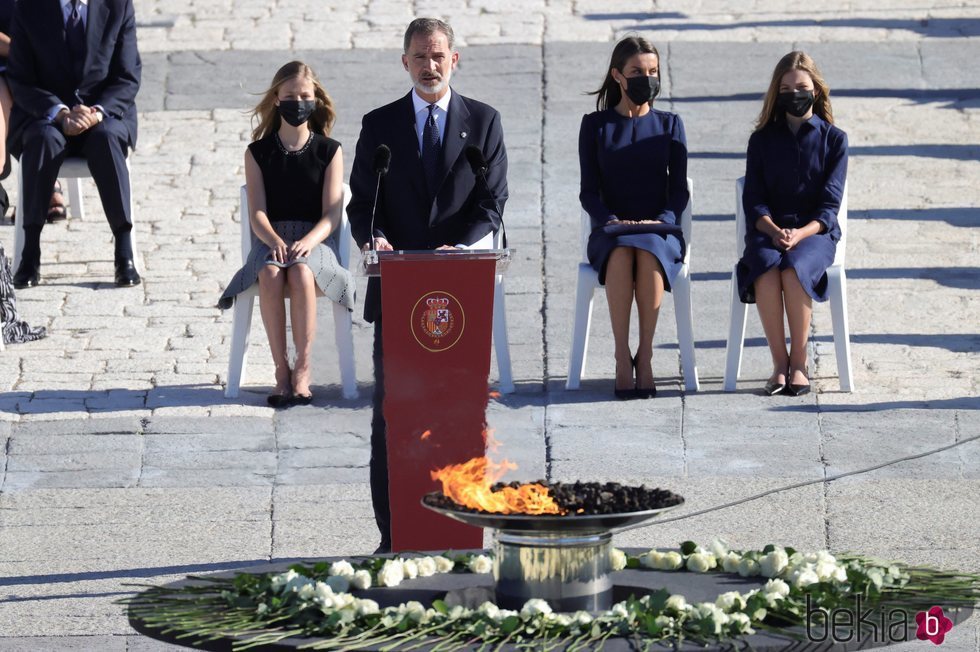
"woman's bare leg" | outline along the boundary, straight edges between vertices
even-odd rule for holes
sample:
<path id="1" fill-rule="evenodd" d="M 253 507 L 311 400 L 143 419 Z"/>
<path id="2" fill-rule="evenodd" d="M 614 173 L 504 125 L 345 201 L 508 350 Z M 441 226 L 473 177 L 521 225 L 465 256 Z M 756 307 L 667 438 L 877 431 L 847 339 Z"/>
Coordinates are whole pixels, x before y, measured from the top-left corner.
<path id="1" fill-rule="evenodd" d="M 261 316 L 268 338 L 275 369 L 276 384 L 274 394 L 288 394 L 291 390 L 286 337 L 285 306 L 284 294 L 286 278 L 285 270 L 273 265 L 264 265 L 258 275 Z"/>
<path id="2" fill-rule="evenodd" d="M 810 383 L 806 373 L 807 363 L 807 346 L 812 315 L 812 299 L 802 287 L 795 270 L 791 269 L 782 270 L 781 278 L 784 294 L 785 307 L 790 334 L 791 346 L 789 357 L 789 366 L 791 370 L 791 376 L 788 382 L 795 385 L 806 385 Z"/>
<path id="3" fill-rule="evenodd" d="M 615 388 L 620 390 L 633 389 L 634 383 L 632 360 L 629 343 L 630 316 L 634 292 L 634 275 L 635 249 L 628 247 L 617 247 L 611 253 L 606 265 L 605 286 L 615 346 L 616 372 Z"/>
<path id="4" fill-rule="evenodd" d="M 292 387 L 294 394 L 301 396 L 310 396 L 311 366 L 311 356 L 316 327 L 316 286 L 312 271 L 306 264 L 296 264 L 288 268 L 287 275 L 290 292 L 290 318 L 294 343 L 296 350 L 296 359 L 293 372 Z"/>
<path id="5" fill-rule="evenodd" d="M 778 267 L 773 267 L 760 276 L 755 282 L 754 286 L 758 311 L 771 354 L 773 366 L 773 372 L 769 380 L 786 384 L 786 374 L 789 364 L 789 357 L 785 343 L 783 292 L 782 279 Z"/>
<path id="6" fill-rule="evenodd" d="M 665 289 L 664 271 L 658 259 L 652 254 L 644 250 L 636 250 L 637 269 L 636 273 L 635 296 L 639 321 L 639 342 L 636 355 L 637 363 L 637 386 L 641 389 L 651 389 L 655 386 L 652 368 L 653 340 Z"/>

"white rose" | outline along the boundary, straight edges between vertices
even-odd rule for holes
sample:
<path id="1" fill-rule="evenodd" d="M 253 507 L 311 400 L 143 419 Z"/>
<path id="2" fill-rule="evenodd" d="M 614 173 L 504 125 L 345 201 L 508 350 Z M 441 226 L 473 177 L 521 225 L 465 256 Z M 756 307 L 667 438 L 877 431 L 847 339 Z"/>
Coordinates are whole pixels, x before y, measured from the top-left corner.
<path id="1" fill-rule="evenodd" d="M 573 616 L 574 618 L 574 622 L 582 626 L 587 625 L 592 623 L 593 618 L 591 614 L 585 611 L 577 611 Z"/>
<path id="2" fill-rule="evenodd" d="M 455 565 L 453 561 L 443 556 L 434 557 L 436 568 L 436 572 L 441 573 L 448 573 L 452 571 Z"/>
<path id="3" fill-rule="evenodd" d="M 731 591 L 719 595 L 715 603 L 717 607 L 726 613 L 742 609 L 746 606 L 745 600 L 741 594 L 736 591 Z"/>
<path id="4" fill-rule="evenodd" d="M 743 577 L 747 577 L 758 576 L 761 571 L 760 564 L 755 560 L 748 558 L 743 558 L 738 566 L 738 574 Z"/>
<path id="5" fill-rule="evenodd" d="M 406 579 L 414 579 L 418 576 L 419 572 L 418 565 L 416 561 L 412 559 L 404 559 L 406 560 L 401 560 Z"/>
<path id="6" fill-rule="evenodd" d="M 256 611 L 257 615 L 263 615 L 267 612 L 269 608 L 267 604 L 265 603 L 261 603 L 257 606 Z"/>
<path id="7" fill-rule="evenodd" d="M 687 558 L 687 569 L 694 572 L 704 573 L 711 569 L 713 564 L 714 558 L 710 553 L 695 553 Z"/>
<path id="8" fill-rule="evenodd" d="M 675 551 L 670 551 L 662 555 L 660 561 L 660 570 L 678 570 L 684 566 L 684 559 L 682 555 Z"/>
<path id="9" fill-rule="evenodd" d="M 486 574 L 491 572 L 493 568 L 493 562 L 487 555 L 477 555 L 469 560 L 468 567 L 470 571 L 475 574 Z"/>
<path id="10" fill-rule="evenodd" d="M 424 557 L 416 561 L 417 563 L 418 573 L 420 577 L 429 577 L 433 575 L 437 572 L 437 565 L 435 560 L 431 557 Z"/>
<path id="11" fill-rule="evenodd" d="M 821 562 L 825 562 L 837 565 L 836 564 L 837 561 L 835 556 L 825 550 L 820 550 L 815 555 L 817 563 Z"/>
<path id="12" fill-rule="evenodd" d="M 766 618 L 767 614 L 767 609 L 759 607 L 755 610 L 752 615 L 752 619 L 756 621 L 761 622 Z"/>
<path id="13" fill-rule="evenodd" d="M 712 629 L 712 633 L 717 636 L 721 634 L 723 626 L 729 623 L 729 616 L 723 612 L 713 603 L 699 603 L 694 610 L 694 616 L 698 619 L 705 619 L 710 621 Z"/>
<path id="14" fill-rule="evenodd" d="M 466 608 L 461 605 L 458 605 L 451 608 L 447 616 L 451 620 L 458 620 L 467 617 L 471 614 L 470 610 Z"/>
<path id="15" fill-rule="evenodd" d="M 797 588 L 803 588 L 812 584 L 818 583 L 820 581 L 818 576 L 814 570 L 805 567 L 794 572 L 792 578 L 793 585 Z"/>
<path id="16" fill-rule="evenodd" d="M 310 582 L 300 587 L 297 592 L 298 596 L 301 600 L 307 601 L 311 600 L 315 597 L 316 593 L 316 588 L 314 582 Z"/>
<path id="17" fill-rule="evenodd" d="M 357 614 L 361 616 L 375 614 L 379 613 L 380 609 L 378 603 L 373 600 L 367 599 L 360 599 L 355 603 Z"/>
<path id="18" fill-rule="evenodd" d="M 734 613 L 729 615 L 730 622 L 737 633 L 749 635 L 755 633 L 754 629 L 751 626 L 751 620 L 745 613 Z"/>
<path id="19" fill-rule="evenodd" d="M 664 615 L 660 615 L 655 618 L 655 624 L 665 630 L 671 630 L 676 626 L 676 622 L 673 618 Z"/>
<path id="20" fill-rule="evenodd" d="M 619 571 L 625 569 L 627 564 L 627 556 L 621 549 L 613 548 L 610 554 L 610 558 L 611 566 L 613 571 Z"/>
<path id="21" fill-rule="evenodd" d="M 867 569 L 867 578 L 874 584 L 876 588 L 881 588 L 884 582 L 885 574 L 883 568 L 874 567 Z"/>
<path id="22" fill-rule="evenodd" d="M 628 610 L 624 603 L 617 603 L 612 607 L 611 612 L 614 616 L 621 618 L 628 618 L 629 614 Z"/>
<path id="23" fill-rule="evenodd" d="M 776 577 L 789 565 L 789 558 L 784 549 L 779 548 L 763 556 L 759 561 L 759 565 L 763 576 L 770 578 Z"/>
<path id="24" fill-rule="evenodd" d="M 299 576 L 297 572 L 291 569 L 288 572 L 276 575 L 271 578 L 271 586 L 273 590 L 277 591 L 281 590 L 290 582 Z"/>
<path id="25" fill-rule="evenodd" d="M 667 599 L 665 606 L 667 609 L 671 609 L 678 612 L 683 612 L 689 607 L 684 595 L 674 594 Z"/>
<path id="26" fill-rule="evenodd" d="M 339 576 L 349 578 L 353 578 L 355 571 L 352 565 L 347 560 L 343 560 L 332 563 L 327 574 L 333 576 Z"/>
<path id="27" fill-rule="evenodd" d="M 844 566 L 837 566 L 832 577 L 833 581 L 839 584 L 843 584 L 848 581 L 847 570 Z"/>
<path id="28" fill-rule="evenodd" d="M 406 617 L 417 623 L 422 623 L 427 620 L 427 610 L 419 601 L 410 601 L 399 606 L 399 611 L 402 611 Z"/>
<path id="29" fill-rule="evenodd" d="M 372 586 L 372 577 L 370 572 L 366 570 L 357 570 L 351 580 L 351 586 L 356 589 L 365 590 Z"/>
<path id="30" fill-rule="evenodd" d="M 737 573 L 739 564 L 742 560 L 742 556 L 734 552 L 730 552 L 721 558 L 723 570 L 728 573 Z"/>
<path id="31" fill-rule="evenodd" d="M 644 567 L 652 569 L 661 569 L 661 562 L 663 554 L 655 550 L 651 550 L 640 556 L 640 562 Z"/>
<path id="32" fill-rule="evenodd" d="M 284 592 L 289 593 L 298 593 L 306 586 L 314 587 L 315 583 L 311 580 L 301 575 L 297 575 L 289 580 L 284 587 Z"/>
<path id="33" fill-rule="evenodd" d="M 317 582 L 314 589 L 315 599 L 322 604 L 325 604 L 332 600 L 334 593 L 333 589 L 325 582 Z"/>
<path id="34" fill-rule="evenodd" d="M 539 614 L 548 614 L 553 612 L 547 601 L 533 598 L 527 601 L 522 608 L 520 612 L 521 617 L 526 619 L 531 618 Z"/>
<path id="35" fill-rule="evenodd" d="M 710 549 L 712 553 L 716 558 L 721 559 L 727 555 L 729 551 L 728 543 L 719 538 L 715 538 L 710 545 Z"/>
<path id="36" fill-rule="evenodd" d="M 816 563 L 814 570 L 821 582 L 822 581 L 827 581 L 834 577 L 837 567 L 835 563 L 822 560 Z"/>
<path id="37" fill-rule="evenodd" d="M 764 586 L 762 590 L 765 594 L 770 594 L 779 596 L 781 598 L 786 598 L 790 592 L 790 588 L 788 584 L 781 579 L 771 579 Z"/>
<path id="38" fill-rule="evenodd" d="M 500 614 L 501 610 L 492 602 L 486 601 L 477 609 L 477 613 L 484 616 L 489 619 L 496 622 L 500 622 Z"/>
<path id="39" fill-rule="evenodd" d="M 404 569 L 402 563 L 396 560 L 387 560 L 378 574 L 378 582 L 380 586 L 391 587 L 399 585 L 404 578 Z"/>

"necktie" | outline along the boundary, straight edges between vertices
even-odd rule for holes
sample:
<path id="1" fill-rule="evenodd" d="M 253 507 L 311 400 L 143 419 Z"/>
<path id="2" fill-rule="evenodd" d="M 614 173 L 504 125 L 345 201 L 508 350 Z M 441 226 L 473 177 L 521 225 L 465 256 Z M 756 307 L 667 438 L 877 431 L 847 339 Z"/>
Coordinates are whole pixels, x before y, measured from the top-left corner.
<path id="1" fill-rule="evenodd" d="M 86 41 L 84 25 L 80 15 L 79 6 L 80 0 L 71 0 L 71 11 L 66 26 L 66 43 L 72 59 L 73 69 L 77 81 L 81 81 L 86 54 Z"/>
<path id="2" fill-rule="evenodd" d="M 439 131 L 433 112 L 436 104 L 429 104 L 428 109 L 429 113 L 423 131 L 423 146 L 422 157 L 426 180 L 430 196 L 434 197 L 440 180 L 441 152 L 441 146 L 439 136 Z"/>

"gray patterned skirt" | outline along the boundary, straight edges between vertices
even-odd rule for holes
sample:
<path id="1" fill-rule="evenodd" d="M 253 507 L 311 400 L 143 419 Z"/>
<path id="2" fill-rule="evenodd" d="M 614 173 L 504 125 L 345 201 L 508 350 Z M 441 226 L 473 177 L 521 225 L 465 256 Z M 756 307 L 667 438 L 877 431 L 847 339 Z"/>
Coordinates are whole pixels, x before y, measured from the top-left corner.
<path id="1" fill-rule="evenodd" d="M 270 249 L 266 244 L 253 235 L 252 247 L 248 257 L 241 269 L 236 273 L 220 298 L 217 305 L 224 310 L 232 307 L 236 296 L 254 285 L 263 266 L 269 264 L 284 268 L 297 264 L 306 264 L 313 273 L 317 287 L 326 297 L 350 310 L 353 310 L 355 285 L 353 275 L 340 265 L 337 253 L 338 249 L 338 239 L 336 232 L 312 249 L 308 257 L 301 257 L 283 264 L 269 260 Z M 272 223 L 274 230 L 286 243 L 291 243 L 305 236 L 314 227 L 313 223 L 301 221 L 286 221 Z"/>

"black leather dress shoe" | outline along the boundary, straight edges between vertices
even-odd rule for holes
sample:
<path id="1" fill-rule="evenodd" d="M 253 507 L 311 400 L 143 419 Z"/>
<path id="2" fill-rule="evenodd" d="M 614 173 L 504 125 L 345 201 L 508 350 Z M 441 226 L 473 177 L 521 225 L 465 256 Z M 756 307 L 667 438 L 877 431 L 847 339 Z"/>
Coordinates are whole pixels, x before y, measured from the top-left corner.
<path id="1" fill-rule="evenodd" d="M 33 265 L 26 262 L 22 261 L 13 277 L 13 284 L 15 289 L 22 289 L 37 286 L 40 282 L 41 277 L 39 269 L 40 265 Z"/>
<path id="2" fill-rule="evenodd" d="M 782 382 L 774 380 L 769 380 L 764 387 L 764 391 L 766 395 L 771 396 L 782 393 L 787 387 L 785 381 Z"/>
<path id="3" fill-rule="evenodd" d="M 141 282 L 141 278 L 136 269 L 132 258 L 128 259 L 117 260 L 115 266 L 115 285 L 118 287 L 130 287 L 139 285 Z"/>

